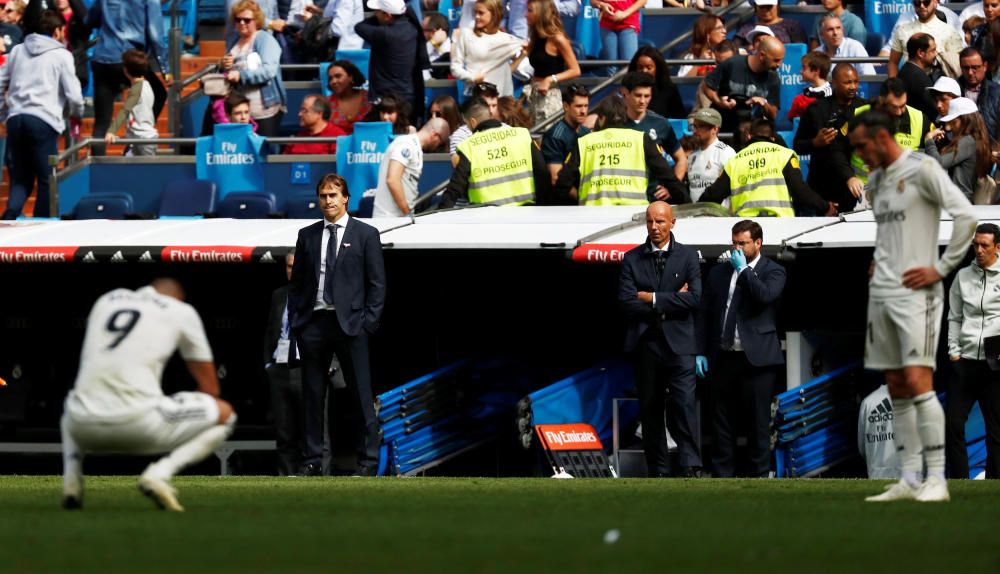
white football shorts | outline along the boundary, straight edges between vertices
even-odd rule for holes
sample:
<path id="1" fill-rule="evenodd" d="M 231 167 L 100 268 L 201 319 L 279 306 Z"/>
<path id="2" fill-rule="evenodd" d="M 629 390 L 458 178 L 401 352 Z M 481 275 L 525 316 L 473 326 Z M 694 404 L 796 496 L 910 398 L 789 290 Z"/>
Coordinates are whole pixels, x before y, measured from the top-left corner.
<path id="1" fill-rule="evenodd" d="M 936 367 L 936 355 L 943 311 L 943 298 L 934 294 L 920 293 L 888 299 L 869 298 L 868 315 L 864 363 L 866 368 L 880 370 L 893 370 L 911 366 Z"/>

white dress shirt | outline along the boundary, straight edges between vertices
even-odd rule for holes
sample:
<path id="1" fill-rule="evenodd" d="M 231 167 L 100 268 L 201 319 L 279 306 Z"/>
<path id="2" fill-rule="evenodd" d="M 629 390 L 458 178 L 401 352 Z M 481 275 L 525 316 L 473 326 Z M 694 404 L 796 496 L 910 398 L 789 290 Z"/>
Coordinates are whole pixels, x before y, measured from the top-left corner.
<path id="1" fill-rule="evenodd" d="M 761 257 L 759 251 L 757 255 L 744 269 L 738 271 L 734 270 L 731 277 L 726 306 L 726 311 L 724 315 L 722 325 L 724 330 L 728 319 L 728 315 L 734 294 L 739 274 L 746 270 L 755 268 Z M 734 336 L 733 351 L 743 351 L 739 334 L 738 327 L 734 327 Z"/>
<path id="2" fill-rule="evenodd" d="M 331 17 L 332 21 L 330 25 L 332 34 L 339 38 L 338 50 L 354 50 L 363 48 L 364 41 L 355 31 L 355 25 L 364 20 L 364 0 L 330 0 L 324 10 L 323 18 Z M 362 71 L 367 74 L 367 70 Z"/>
<path id="3" fill-rule="evenodd" d="M 324 293 L 326 266 L 326 257 L 328 245 L 330 237 L 330 230 L 326 227 L 331 223 L 324 219 L 324 226 L 321 238 L 320 262 L 318 286 L 313 311 L 328 310 L 335 310 L 334 304 L 327 304 L 324 300 Z M 337 243 L 335 246 L 335 257 L 338 252 L 343 241 L 343 236 L 350 216 L 345 212 L 342 217 L 333 223 L 337 228 Z"/>
<path id="4" fill-rule="evenodd" d="M 670 240 L 661 248 L 657 247 L 656 245 L 651 242 L 651 253 L 664 252 L 669 251 L 671 241 Z M 652 292 L 652 300 L 651 305 L 655 308 L 656 304 L 656 300 L 655 285 Z M 660 279 L 657 277 L 657 281 Z"/>

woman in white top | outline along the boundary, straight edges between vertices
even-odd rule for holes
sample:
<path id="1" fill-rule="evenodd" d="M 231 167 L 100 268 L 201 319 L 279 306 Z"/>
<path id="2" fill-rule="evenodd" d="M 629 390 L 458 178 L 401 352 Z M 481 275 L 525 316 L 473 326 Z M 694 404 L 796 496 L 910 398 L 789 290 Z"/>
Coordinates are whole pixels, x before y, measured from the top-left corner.
<path id="1" fill-rule="evenodd" d="M 466 83 L 465 90 L 467 94 L 471 93 L 472 86 L 483 81 L 496 85 L 500 96 L 513 95 L 512 70 L 508 62 L 521 52 L 524 46 L 521 40 L 498 29 L 503 16 L 503 7 L 500 0 L 478 0 L 475 6 L 475 27 L 473 31 L 458 34 L 451 57 L 451 72 L 455 78 Z"/>

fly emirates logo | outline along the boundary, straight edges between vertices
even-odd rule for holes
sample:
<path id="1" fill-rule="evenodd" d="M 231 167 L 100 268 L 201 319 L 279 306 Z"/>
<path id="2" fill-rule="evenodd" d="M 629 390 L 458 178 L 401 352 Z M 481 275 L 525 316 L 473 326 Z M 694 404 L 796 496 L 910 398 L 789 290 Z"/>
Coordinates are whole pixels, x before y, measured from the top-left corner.
<path id="1" fill-rule="evenodd" d="M 221 153 L 216 153 L 210 152 L 206 153 L 206 165 L 252 165 L 256 163 L 257 159 L 254 153 L 239 153 L 237 144 L 232 142 L 221 142 Z"/>
<path id="2" fill-rule="evenodd" d="M 550 444 L 561 446 L 571 446 L 577 444 L 589 444 L 599 441 L 595 433 L 588 431 L 579 432 L 553 431 L 545 431 L 546 439 Z"/>

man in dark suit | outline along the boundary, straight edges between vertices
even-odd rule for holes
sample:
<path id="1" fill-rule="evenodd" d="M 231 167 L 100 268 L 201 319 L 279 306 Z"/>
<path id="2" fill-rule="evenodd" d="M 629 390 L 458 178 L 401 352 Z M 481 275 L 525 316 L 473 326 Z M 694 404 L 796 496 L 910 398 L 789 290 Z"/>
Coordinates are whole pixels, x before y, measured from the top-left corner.
<path id="1" fill-rule="evenodd" d="M 783 357 L 776 327 L 776 307 L 785 285 L 786 274 L 783 267 L 762 255 L 761 250 L 763 233 L 759 223 L 745 219 L 733 226 L 730 264 L 716 265 L 707 275 L 702 308 L 698 316 L 698 340 L 697 375 L 704 379 L 711 367 L 710 390 L 713 406 L 714 447 L 712 458 L 715 477 L 732 477 L 735 473 L 734 454 L 737 431 L 735 422 L 746 416 L 751 476 L 764 477 L 770 472 L 769 426 L 771 402 Z"/>
<path id="2" fill-rule="evenodd" d="M 682 476 L 700 477 L 701 465 L 698 416 L 695 395 L 695 352 L 693 315 L 700 303 L 701 281 L 698 255 L 695 251 L 678 243 L 671 232 L 675 219 L 670 205 L 660 200 L 649 205 L 646 211 L 647 242 L 626 253 L 622 260 L 618 299 L 629 321 L 624 350 L 633 354 L 647 472 L 650 477 L 670 476 L 666 427 L 677 442 Z"/>
<path id="3" fill-rule="evenodd" d="M 380 237 L 375 228 L 348 216 L 349 191 L 344 177 L 327 173 L 317 185 L 318 202 L 325 220 L 299 230 L 289 293 L 290 323 L 301 356 L 303 375 L 304 431 L 305 435 L 301 473 L 308 476 L 320 475 L 324 434 L 324 407 L 328 385 L 328 370 L 335 353 L 338 358 L 363 428 L 359 429 L 357 475 L 375 476 L 379 463 L 380 431 L 374 408 L 369 361 L 368 336 L 376 331 L 384 305 L 385 293 L 385 275 Z"/>
<path id="4" fill-rule="evenodd" d="M 294 475 L 300 468 L 302 429 L 302 382 L 297 353 L 292 342 L 287 306 L 289 287 L 285 285 L 275 290 L 272 295 L 263 351 L 263 365 L 269 381 L 272 413 L 274 421 L 279 476 Z M 294 249 L 285 256 L 286 273 L 290 281 L 295 257 Z"/>

